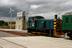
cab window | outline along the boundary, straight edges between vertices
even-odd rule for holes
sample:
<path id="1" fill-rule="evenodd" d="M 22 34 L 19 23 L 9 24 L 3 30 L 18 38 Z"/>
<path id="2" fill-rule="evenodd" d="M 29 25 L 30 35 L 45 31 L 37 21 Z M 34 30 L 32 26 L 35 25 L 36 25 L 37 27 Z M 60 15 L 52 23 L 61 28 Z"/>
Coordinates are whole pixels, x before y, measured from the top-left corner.
<path id="1" fill-rule="evenodd" d="M 71 24 L 72 22 L 72 17 L 71 19 Z"/>
<path id="2" fill-rule="evenodd" d="M 69 23 L 69 18 L 67 16 L 65 19 L 66 24 L 67 23 Z"/>

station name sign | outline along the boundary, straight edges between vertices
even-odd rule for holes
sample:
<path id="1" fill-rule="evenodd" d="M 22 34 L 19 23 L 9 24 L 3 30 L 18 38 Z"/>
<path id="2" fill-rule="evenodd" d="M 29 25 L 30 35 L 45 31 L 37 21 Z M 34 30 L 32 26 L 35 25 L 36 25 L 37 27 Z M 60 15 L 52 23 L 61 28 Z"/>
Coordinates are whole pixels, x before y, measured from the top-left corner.
<path id="1" fill-rule="evenodd" d="M 23 12 L 18 12 L 17 15 L 17 17 L 22 17 L 23 16 Z"/>

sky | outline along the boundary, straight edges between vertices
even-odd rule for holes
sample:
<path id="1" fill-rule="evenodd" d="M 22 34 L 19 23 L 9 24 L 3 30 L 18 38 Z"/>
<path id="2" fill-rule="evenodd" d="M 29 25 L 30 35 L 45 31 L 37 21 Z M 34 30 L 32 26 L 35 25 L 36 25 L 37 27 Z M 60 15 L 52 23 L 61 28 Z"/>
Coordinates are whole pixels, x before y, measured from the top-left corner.
<path id="1" fill-rule="evenodd" d="M 67 12 L 71 12 L 72 10 L 72 0 L 0 0 L 0 16 L 5 17 L 10 17 L 11 13 L 8 12 L 10 12 L 10 8 L 11 8 L 15 11 L 12 12 L 12 17 L 16 17 L 16 13 L 19 11 L 27 11 L 28 13 L 28 17 L 36 15 L 41 15 L 45 17 L 46 18 L 54 18 L 52 17 L 56 14 L 60 15 L 59 16 Z"/>

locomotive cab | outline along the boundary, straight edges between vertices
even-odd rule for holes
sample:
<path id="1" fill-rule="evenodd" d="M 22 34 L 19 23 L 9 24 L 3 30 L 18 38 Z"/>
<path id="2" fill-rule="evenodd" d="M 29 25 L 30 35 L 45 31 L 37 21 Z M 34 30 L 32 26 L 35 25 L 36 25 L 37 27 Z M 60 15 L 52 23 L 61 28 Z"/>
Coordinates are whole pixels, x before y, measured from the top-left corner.
<path id="1" fill-rule="evenodd" d="M 62 30 L 65 34 L 65 38 L 66 37 L 68 36 L 68 38 L 71 38 L 72 40 L 72 15 L 63 15 L 62 18 Z"/>

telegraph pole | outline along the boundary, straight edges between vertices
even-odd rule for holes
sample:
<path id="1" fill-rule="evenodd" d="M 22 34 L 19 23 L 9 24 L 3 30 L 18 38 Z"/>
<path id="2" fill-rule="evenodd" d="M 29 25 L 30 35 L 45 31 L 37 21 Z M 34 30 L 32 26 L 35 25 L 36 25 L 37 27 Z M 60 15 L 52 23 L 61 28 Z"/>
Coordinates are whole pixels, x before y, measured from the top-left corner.
<path id="1" fill-rule="evenodd" d="M 9 11 L 10 15 L 10 30 L 12 27 L 11 28 L 12 24 L 11 21 L 12 19 L 11 20 L 12 16 L 12 12 L 14 11 L 11 7 Z"/>
<path id="2" fill-rule="evenodd" d="M 12 18 L 11 20 L 12 14 L 11 12 L 10 19 L 11 19 L 10 22 L 10 29 L 12 29 L 11 25 L 13 24 L 11 22 Z"/>

